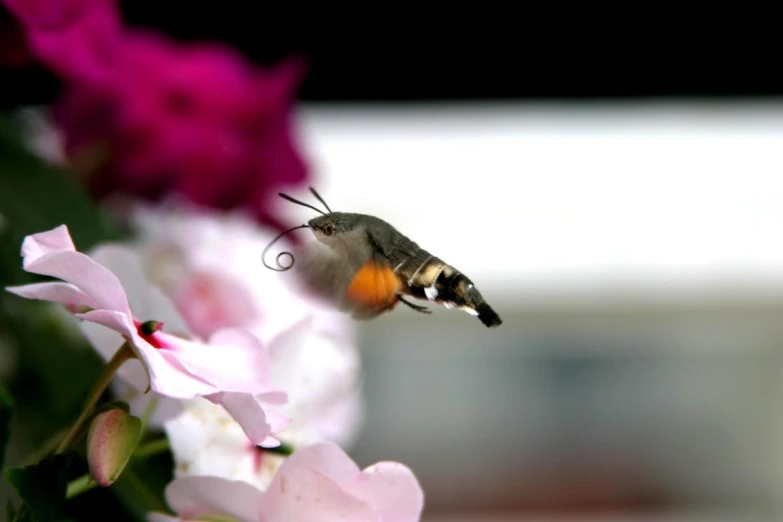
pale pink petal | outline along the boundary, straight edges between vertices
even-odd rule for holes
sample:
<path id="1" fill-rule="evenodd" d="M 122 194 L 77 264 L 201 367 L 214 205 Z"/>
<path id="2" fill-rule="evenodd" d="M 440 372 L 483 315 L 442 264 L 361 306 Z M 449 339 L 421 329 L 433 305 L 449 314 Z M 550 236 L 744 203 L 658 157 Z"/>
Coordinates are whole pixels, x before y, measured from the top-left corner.
<path id="1" fill-rule="evenodd" d="M 145 315 L 135 315 L 141 320 L 154 320 L 162 322 L 164 326 L 164 331 L 181 337 L 194 338 L 192 332 L 176 309 L 172 301 L 167 297 L 163 291 L 156 287 L 150 286 L 148 282 L 145 282 L 146 292 L 146 302 L 143 308 Z"/>
<path id="2" fill-rule="evenodd" d="M 268 422 L 266 416 L 265 411 L 253 395 L 245 393 L 217 393 L 204 397 L 216 404 L 221 404 L 232 417 L 238 422 L 249 439 L 255 444 L 260 445 L 269 444 L 268 438 L 271 432 L 271 426 Z M 278 443 L 268 447 L 273 447 L 279 445 L 279 440 Z"/>
<path id="3" fill-rule="evenodd" d="M 66 307 L 79 309 L 83 307 L 94 308 L 100 306 L 95 300 L 75 286 L 69 283 L 59 282 L 46 282 L 44 283 L 37 283 L 19 286 L 5 287 L 8 291 L 25 298 L 43 300 L 55 302 L 65 305 Z"/>
<path id="4" fill-rule="evenodd" d="M 85 313 L 80 313 L 74 314 L 77 318 L 94 323 L 98 324 L 110 329 L 131 340 L 137 336 L 136 328 L 129 316 L 119 311 L 99 309 L 101 310 L 92 310 Z M 138 351 L 141 348 L 134 346 Z"/>
<path id="5" fill-rule="evenodd" d="M 288 393 L 281 391 L 269 391 L 258 395 L 257 398 L 262 402 L 267 404 L 276 405 L 283 405 L 287 403 L 288 399 Z"/>
<path id="6" fill-rule="evenodd" d="M 281 440 L 272 435 L 268 435 L 258 446 L 265 448 L 273 448 L 277 447 L 281 445 Z"/>
<path id="7" fill-rule="evenodd" d="M 320 442 L 300 449 L 287 459 L 285 466 L 288 471 L 293 474 L 303 470 L 313 470 L 320 473 L 341 484 L 351 483 L 362 472 L 359 468 L 344 451 L 335 444 L 330 442 Z"/>
<path id="8" fill-rule="evenodd" d="M 24 240 L 22 245 L 21 252 L 23 259 L 23 267 L 26 269 L 28 264 L 34 262 L 43 255 L 51 252 L 60 251 L 75 251 L 75 247 L 70 236 L 66 225 L 61 225 L 53 229 L 43 232 L 27 236 Z"/>
<path id="9" fill-rule="evenodd" d="M 160 513 L 151 512 L 147 514 L 147 522 L 180 522 L 183 520 L 177 517 L 172 517 L 168 515 Z"/>
<path id="10" fill-rule="evenodd" d="M 82 320 L 79 325 L 82 332 L 91 344 L 105 361 L 109 361 L 112 357 L 126 340 L 117 332 L 105 326 L 95 323 Z M 146 371 L 141 363 L 138 359 L 134 359 L 127 362 L 121 366 L 117 373 L 118 377 L 140 392 L 146 390 L 149 385 L 149 379 Z"/>
<path id="11" fill-rule="evenodd" d="M 208 477 L 184 476 L 176 479 L 166 487 L 165 494 L 167 502 L 172 509 L 179 514 L 181 519 L 190 520 L 204 519 L 210 516 L 218 517 L 227 515 L 243 522 L 259 522 L 258 513 L 262 492 L 246 482 L 228 480 L 215 477 Z"/>
<path id="12" fill-rule="evenodd" d="M 383 522 L 415 522 L 419 520 L 423 509 L 424 501 L 424 496 L 418 481 L 410 469 L 400 463 L 392 462 L 381 462 L 367 468 L 352 485 L 343 487 L 355 495 L 368 501 L 380 512 Z"/>
<path id="13" fill-rule="evenodd" d="M 116 331 L 126 330 L 124 334 L 131 340 L 131 344 L 136 354 L 143 363 L 148 373 L 151 389 L 161 394 L 174 398 L 191 398 L 195 396 L 217 393 L 218 389 L 191 375 L 176 366 L 176 362 L 166 358 L 168 350 L 159 350 L 150 345 L 136 333 L 135 328 L 124 314 L 105 310 L 96 310 L 83 314 L 75 314 L 79 318 L 105 326 Z"/>
<path id="14" fill-rule="evenodd" d="M 268 372 L 269 362 L 266 350 L 252 334 L 239 331 L 226 331 L 216 334 L 208 345 L 187 341 L 164 334 L 159 334 L 159 338 L 167 346 L 170 357 L 174 357 L 191 375 L 197 375 L 221 391 L 248 393 L 261 393 L 268 390 Z"/>
<path id="15" fill-rule="evenodd" d="M 89 295 L 99 304 L 99 308 L 119 311 L 130 315 L 130 310 L 124 290 L 119 280 L 111 271 L 97 263 L 81 252 L 66 250 L 44 253 L 29 264 L 25 258 L 25 270 L 32 273 L 59 278 L 78 287 L 85 293 Z"/>
<path id="16" fill-rule="evenodd" d="M 372 505 L 348 494 L 328 477 L 314 470 L 305 468 L 294 471 L 288 465 L 292 455 L 283 463 L 273 481 L 265 493 L 261 502 L 260 516 L 258 520 L 265 521 L 285 522 L 304 521 L 333 522 L 384 522 Z"/>
<path id="17" fill-rule="evenodd" d="M 135 318 L 141 321 L 153 320 L 162 322 L 166 332 L 190 337 L 190 332 L 171 301 L 156 287 L 151 287 L 149 281 L 144 272 L 142 260 L 139 253 L 127 247 L 117 244 L 108 243 L 100 246 L 89 252 L 90 257 L 116 275 L 125 290 L 128 302 Z"/>
<path id="18" fill-rule="evenodd" d="M 290 419 L 281 415 L 271 412 L 267 411 L 266 414 L 268 423 L 270 424 L 272 433 L 278 432 L 286 428 L 290 423 Z M 267 447 L 271 447 L 264 444 L 261 444 Z"/>

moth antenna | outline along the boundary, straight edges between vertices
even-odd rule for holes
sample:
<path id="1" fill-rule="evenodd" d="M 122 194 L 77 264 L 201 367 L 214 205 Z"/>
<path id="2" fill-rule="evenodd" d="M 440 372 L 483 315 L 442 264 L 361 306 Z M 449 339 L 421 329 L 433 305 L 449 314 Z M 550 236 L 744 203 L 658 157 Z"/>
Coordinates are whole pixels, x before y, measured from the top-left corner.
<path id="1" fill-rule="evenodd" d="M 329 207 L 323 198 L 316 191 L 313 187 L 309 187 L 309 189 L 314 196 L 320 201 L 329 212 L 329 213 L 333 213 Z"/>
<path id="2" fill-rule="evenodd" d="M 318 208 L 306 203 L 295 199 L 285 194 L 279 192 L 279 196 L 287 200 L 296 204 L 310 208 L 318 212 L 323 215 L 327 215 L 322 210 L 318 209 Z"/>
<path id="3" fill-rule="evenodd" d="M 306 225 L 295 226 L 281 233 L 269 243 L 262 253 L 262 263 L 268 268 L 277 271 L 286 271 L 290 269 L 294 266 L 295 258 L 291 252 L 285 251 L 278 254 L 275 259 L 276 260 L 277 268 L 273 267 L 266 263 L 265 259 L 267 251 L 280 239 L 287 234 L 295 230 L 303 228 L 309 228 L 309 226 L 305 224 Z M 284 265 L 280 262 L 280 258 L 287 255 L 290 259 L 290 264 Z"/>

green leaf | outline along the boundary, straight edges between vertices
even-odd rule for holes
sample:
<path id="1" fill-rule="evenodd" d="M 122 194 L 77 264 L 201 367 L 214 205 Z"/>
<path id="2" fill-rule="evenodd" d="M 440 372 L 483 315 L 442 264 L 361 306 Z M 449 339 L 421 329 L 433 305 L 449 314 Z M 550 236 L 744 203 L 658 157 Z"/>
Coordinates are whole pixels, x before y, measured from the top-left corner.
<path id="1" fill-rule="evenodd" d="M 21 269 L 20 249 L 23 238 L 27 235 L 48 230 L 63 224 L 67 225 L 78 250 L 85 251 L 100 242 L 119 237 L 111 224 L 71 173 L 50 165 L 26 149 L 20 141 L 19 135 L 8 122 L 7 118 L 0 118 L 0 272 L 3 284 L 22 284 L 36 279 Z"/>
<path id="2" fill-rule="evenodd" d="M 65 518 L 64 509 L 68 479 L 68 468 L 73 454 L 54 455 L 43 460 L 39 463 L 22 468 L 11 468 L 6 471 L 6 476 L 8 480 L 16 490 L 21 500 L 25 505 L 21 509 L 31 516 L 30 520 L 34 520 L 40 522 L 61 521 Z"/>
<path id="3" fill-rule="evenodd" d="M 12 411 L 13 402 L 10 396 L 4 387 L 0 386 L 0 470 L 3 470 L 4 456 L 9 437 L 10 422 Z"/>

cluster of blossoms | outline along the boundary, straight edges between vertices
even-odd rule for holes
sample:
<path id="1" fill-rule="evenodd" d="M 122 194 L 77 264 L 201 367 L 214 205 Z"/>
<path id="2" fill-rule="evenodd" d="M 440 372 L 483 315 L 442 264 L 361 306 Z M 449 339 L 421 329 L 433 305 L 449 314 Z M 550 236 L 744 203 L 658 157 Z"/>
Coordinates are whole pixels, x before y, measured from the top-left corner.
<path id="1" fill-rule="evenodd" d="M 381 462 L 361 470 L 344 451 L 355 439 L 363 419 L 360 361 L 353 323 L 344 315 L 298 292 L 261 264 L 263 250 L 280 227 L 268 197 L 280 186 L 304 181 L 308 172 L 291 130 L 291 105 L 304 68 L 297 59 L 266 70 L 253 66 L 228 47 L 217 44 L 181 44 L 154 33 L 124 26 L 115 0 L 0 0 L 22 25 L 30 53 L 62 78 L 65 94 L 53 108 L 52 118 L 62 136 L 65 166 L 99 198 L 116 193 L 132 196 L 127 215 L 134 236 L 128 241 L 101 244 L 86 253 L 76 249 L 66 224 L 25 237 L 22 247 L 23 269 L 51 279 L 6 289 L 25 298 L 58 303 L 77 320 L 80 330 L 108 364 L 82 413 L 56 452 L 66 452 L 85 431 L 90 476 L 101 486 L 112 484 L 125 469 L 145 429 L 161 430 L 175 460 L 174 479 L 164 491 L 171 513 L 149 513 L 150 520 L 328 520 L 398 522 L 418 521 L 423 508 L 423 494 L 413 473 L 401 463 Z M 96 411 L 96 405 L 107 386 L 129 406 Z"/>
<path id="2" fill-rule="evenodd" d="M 125 349 L 126 355 L 116 367 L 118 393 L 126 392 L 134 410 L 146 409 L 151 398 L 162 402 L 153 424 L 162 425 L 168 436 L 176 464 L 176 477 L 166 490 L 166 499 L 181 521 L 226 515 L 238 520 L 330 520 L 339 514 L 345 520 L 418 521 L 423 505 L 423 495 L 414 474 L 400 463 L 380 462 L 361 471 L 340 446 L 351 442 L 361 421 L 357 355 L 350 325 L 336 313 L 295 294 L 261 270 L 251 271 L 241 283 L 249 294 L 234 301 L 214 297 L 243 267 L 217 262 L 220 256 L 243 263 L 257 258 L 267 236 L 239 217 L 205 216 L 182 208 L 167 219 L 158 211 L 140 207 L 139 232 L 136 244 L 102 244 L 88 255 L 76 250 L 65 225 L 27 237 L 22 245 L 23 267 L 29 272 L 60 279 L 6 288 L 19 296 L 59 303 L 80 320 L 81 328 L 110 366 Z M 119 473 L 102 462 L 90 463 L 96 481 L 108 485 Z M 95 444 L 88 440 L 88 451 L 94 460 L 115 458 L 98 435 Z M 282 439 L 296 448 L 289 458 L 265 450 L 279 445 Z M 145 234 L 143 223 L 152 217 L 162 225 Z M 169 515 L 152 514 L 150 520 L 172 520 Z M 195 318 L 199 336 L 184 317 Z M 89 431 L 100 432 L 100 415 Z M 193 240 L 189 248 L 183 249 L 186 236 Z M 190 226 L 193 235 L 182 235 Z"/>
<path id="3" fill-rule="evenodd" d="M 269 196 L 279 187 L 304 182 L 308 168 L 298 148 L 292 128 L 292 112 L 295 92 L 304 72 L 302 61 L 292 57 L 271 68 L 258 68 L 226 45 L 215 43 L 182 44 L 151 31 L 124 26 L 115 0 L 2 0 L 23 26 L 31 53 L 63 79 L 64 97 L 54 106 L 53 115 L 63 134 L 68 162 L 97 198 L 119 193 L 154 200 L 168 195 L 218 209 L 244 208 L 262 223 L 277 225 Z"/>

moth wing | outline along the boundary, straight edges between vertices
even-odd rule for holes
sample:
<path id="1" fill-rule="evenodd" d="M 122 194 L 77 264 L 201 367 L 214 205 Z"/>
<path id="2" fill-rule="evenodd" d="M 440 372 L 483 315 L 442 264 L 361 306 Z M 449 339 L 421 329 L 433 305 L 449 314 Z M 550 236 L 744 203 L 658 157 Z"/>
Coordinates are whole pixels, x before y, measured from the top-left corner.
<path id="1" fill-rule="evenodd" d="M 300 250 L 296 258 L 295 267 L 308 292 L 318 298 L 328 302 L 342 311 L 350 313 L 355 319 L 364 320 L 371 319 L 393 308 L 396 304 L 401 281 L 388 262 L 380 254 L 341 256 L 319 242 L 313 242 Z"/>

